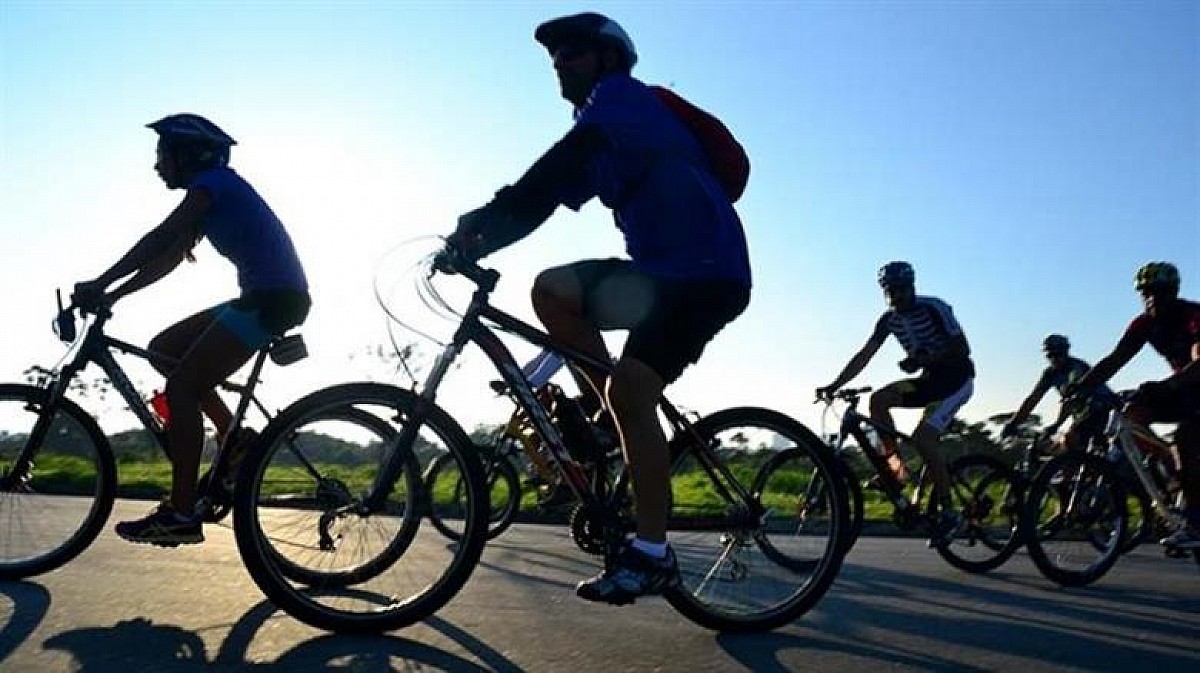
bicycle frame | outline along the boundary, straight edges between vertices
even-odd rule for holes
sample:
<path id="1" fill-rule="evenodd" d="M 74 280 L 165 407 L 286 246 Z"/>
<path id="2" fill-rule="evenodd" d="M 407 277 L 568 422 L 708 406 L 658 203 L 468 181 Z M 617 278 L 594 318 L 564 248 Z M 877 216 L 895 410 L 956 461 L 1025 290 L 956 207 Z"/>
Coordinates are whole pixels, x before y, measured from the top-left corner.
<path id="1" fill-rule="evenodd" d="M 1184 517 L 1172 508 L 1162 490 L 1154 480 L 1146 466 L 1146 459 L 1133 437 L 1132 426 L 1120 408 L 1112 410 L 1106 433 L 1123 454 L 1141 486 L 1149 496 L 1157 514 L 1170 524 L 1172 528 L 1178 528 L 1185 524 Z"/>
<path id="2" fill-rule="evenodd" d="M 40 415 L 31 432 L 25 447 L 14 461 L 13 475 L 22 474 L 32 460 L 33 451 L 40 446 L 60 401 L 65 397 L 70 381 L 90 364 L 94 363 L 105 373 L 116 390 L 165 456 L 170 457 L 165 428 L 149 407 L 113 355 L 114 351 L 138 357 L 152 364 L 156 363 L 170 367 L 179 363 L 176 358 L 135 346 L 119 339 L 104 334 L 103 327 L 111 316 L 110 311 L 104 310 L 93 314 L 94 319 L 86 328 L 82 337 L 71 343 L 69 348 L 77 348 L 74 356 L 56 370 L 49 372 L 44 403 L 45 412 Z M 265 346 L 258 351 L 246 384 L 237 384 L 227 381 L 220 383 L 217 387 L 239 394 L 240 398 L 229 429 L 230 434 L 240 427 L 251 403 L 265 416 L 270 417 L 267 408 L 253 395 L 270 348 Z M 214 463 L 219 459 L 229 435 L 220 439 Z"/>
<path id="3" fill-rule="evenodd" d="M 546 333 L 489 304 L 489 297 L 499 279 L 498 272 L 472 265 L 455 269 L 477 285 L 460 324 L 452 338 L 435 360 L 425 381 L 420 387 L 419 398 L 425 405 L 415 411 L 420 416 L 436 403 L 437 390 L 456 359 L 468 344 L 474 343 L 483 351 L 507 385 L 510 393 L 546 446 L 551 461 L 584 506 L 604 505 L 603 494 L 594 492 L 583 468 L 571 457 L 558 430 L 510 351 L 485 321 L 534 345 L 558 353 L 568 364 L 611 372 L 612 365 L 557 343 Z M 690 421 L 664 397 L 660 397 L 658 407 L 678 437 L 682 433 L 693 438 L 698 462 L 708 474 L 719 494 L 727 500 L 755 504 L 755 500 L 728 471 L 722 462 L 705 450 L 709 445 L 695 430 Z M 371 495 L 366 500 L 366 507 L 379 507 L 403 466 L 403 452 L 393 451 L 389 462 L 381 472 Z M 405 426 L 397 441 L 397 446 L 409 446 L 414 440 L 422 419 L 418 418 Z M 628 488 L 630 476 L 626 465 L 607 500 L 614 503 Z M 671 462 L 682 460 L 687 452 L 681 451 Z"/>
<path id="4" fill-rule="evenodd" d="M 911 437 L 885 426 L 858 412 L 857 407 L 859 400 L 857 392 L 851 394 L 838 396 L 849 405 L 843 412 L 838 435 L 832 446 L 834 452 L 840 455 L 845 452 L 844 443 L 848 436 L 852 436 L 868 459 L 878 476 L 888 498 L 898 511 L 906 511 L 918 507 L 929 485 L 929 469 L 923 460 L 921 468 L 918 473 L 914 491 L 910 497 L 905 496 L 902 486 L 892 473 L 883 454 L 869 440 L 863 426 L 871 427 L 880 437 L 886 436 L 902 442 L 912 442 Z M 931 498 L 929 508 L 932 509 L 933 503 Z"/>

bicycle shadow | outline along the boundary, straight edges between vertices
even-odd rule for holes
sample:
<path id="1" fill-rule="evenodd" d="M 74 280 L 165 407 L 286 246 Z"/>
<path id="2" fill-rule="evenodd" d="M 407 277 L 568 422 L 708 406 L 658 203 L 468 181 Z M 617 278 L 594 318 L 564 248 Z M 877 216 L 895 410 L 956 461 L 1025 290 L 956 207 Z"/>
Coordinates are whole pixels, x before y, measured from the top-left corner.
<path id="1" fill-rule="evenodd" d="M 47 614 L 51 601 L 49 592 L 41 585 L 23 581 L 0 583 L 0 593 L 8 597 L 12 604 L 12 611 L 8 618 L 0 629 L 0 663 L 4 662 L 19 646 L 28 639 Z"/>
<path id="2" fill-rule="evenodd" d="M 400 670 L 431 670 L 458 673 L 507 673 L 522 670 L 491 647 L 445 620 L 434 617 L 423 623 L 459 645 L 479 661 L 473 661 L 430 645 L 392 635 L 350 635 L 322 634 L 300 643 L 269 661 L 252 661 L 251 651 L 264 626 L 274 619 L 291 619 L 264 600 L 247 612 L 234 624 L 210 661 L 206 644 L 200 633 L 169 624 L 156 624 L 145 618 L 126 620 L 109 627 L 83 628 L 57 635 L 44 642 L 44 648 L 68 652 L 74 659 L 79 673 L 128 673 L 132 671 L 171 671 L 175 673 L 226 671 L 250 671 L 254 673 L 291 673 L 295 671 L 385 673 Z"/>
<path id="3" fill-rule="evenodd" d="M 1200 670 L 1200 654 L 1193 646 L 1197 630 L 1167 610 L 1157 615 L 1128 614 L 1102 600 L 1086 606 L 1060 594 L 1056 600 L 1005 593 L 989 588 L 877 568 L 861 574 L 852 569 L 850 582 L 839 581 L 814 610 L 797 622 L 806 634 L 773 633 L 743 636 L 719 636 L 716 641 L 734 658 L 754 671 L 785 671 L 781 655 L 788 648 L 804 648 L 807 653 L 828 652 L 831 657 L 854 657 L 862 660 L 862 667 L 909 666 L 925 670 L 972 670 L 961 663 L 928 654 L 932 650 L 970 650 L 995 653 L 1011 659 L 1026 659 L 1046 665 L 1085 670 Z M 1138 632 L 1137 638 L 1121 637 L 1113 631 Z"/>

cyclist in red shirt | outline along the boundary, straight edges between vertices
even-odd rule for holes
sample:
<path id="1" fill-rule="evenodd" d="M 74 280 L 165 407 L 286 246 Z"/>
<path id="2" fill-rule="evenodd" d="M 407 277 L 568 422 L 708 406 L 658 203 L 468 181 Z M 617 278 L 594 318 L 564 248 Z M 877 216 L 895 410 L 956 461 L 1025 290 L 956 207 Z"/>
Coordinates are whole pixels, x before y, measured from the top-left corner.
<path id="1" fill-rule="evenodd" d="M 1111 353 L 1100 361 L 1073 386 L 1074 390 L 1089 390 L 1105 382 L 1126 364 L 1148 343 L 1167 360 L 1174 373 L 1162 380 L 1142 383 L 1126 410 L 1127 416 L 1137 424 L 1144 425 L 1154 422 L 1178 423 L 1175 439 L 1180 465 L 1180 478 L 1187 505 L 1185 512 L 1188 524 L 1169 537 L 1162 540 L 1162 544 L 1179 549 L 1200 548 L 1200 304 L 1179 298 L 1180 276 L 1177 268 L 1168 262 L 1150 262 L 1141 267 L 1135 275 L 1135 289 L 1142 295 L 1145 311 L 1133 320 Z"/>

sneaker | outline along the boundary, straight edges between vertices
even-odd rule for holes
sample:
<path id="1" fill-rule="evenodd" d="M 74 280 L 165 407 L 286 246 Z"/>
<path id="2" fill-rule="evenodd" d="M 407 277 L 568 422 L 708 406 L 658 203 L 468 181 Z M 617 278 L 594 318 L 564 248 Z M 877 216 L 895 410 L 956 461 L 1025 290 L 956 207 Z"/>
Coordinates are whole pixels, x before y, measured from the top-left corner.
<path id="1" fill-rule="evenodd" d="M 204 541 L 201 522 L 193 517 L 181 519 L 169 503 L 164 502 L 147 516 L 141 519 L 117 523 L 114 530 L 122 539 L 137 543 L 147 543 L 162 546 L 177 546 L 181 544 L 196 544 Z"/>
<path id="2" fill-rule="evenodd" d="M 929 548 L 939 548 L 947 546 L 966 528 L 966 522 L 961 513 L 950 509 L 943 509 L 938 515 L 932 528 L 930 538 L 927 544 Z"/>
<path id="3" fill-rule="evenodd" d="M 1185 550 L 1200 549 L 1200 535 L 1192 525 L 1184 525 L 1169 536 L 1162 539 L 1160 544 L 1170 549 L 1183 551 Z"/>
<path id="4" fill-rule="evenodd" d="M 622 549 L 612 568 L 597 576 L 579 583 L 576 588 L 576 595 L 586 600 L 621 605 L 633 603 L 640 596 L 659 594 L 663 591 L 678 586 L 680 581 L 674 552 L 668 547 L 666 556 L 662 559 L 655 559 L 627 544 Z"/>

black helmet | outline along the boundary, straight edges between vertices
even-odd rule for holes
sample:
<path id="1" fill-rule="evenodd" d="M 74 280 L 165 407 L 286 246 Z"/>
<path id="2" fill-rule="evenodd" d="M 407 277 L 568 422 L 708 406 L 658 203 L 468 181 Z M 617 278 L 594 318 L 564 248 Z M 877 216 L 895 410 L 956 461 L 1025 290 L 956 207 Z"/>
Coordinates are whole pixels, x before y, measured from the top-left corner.
<path id="1" fill-rule="evenodd" d="M 637 61 L 637 54 L 632 40 L 617 22 L 601 14 L 590 12 L 556 18 L 543 23 L 537 27 L 534 34 L 535 40 L 544 46 L 552 56 L 558 47 L 566 43 L 577 42 L 615 48 L 624 61 L 622 65 L 625 71 L 631 70 Z"/>
<path id="2" fill-rule="evenodd" d="M 902 261 L 894 261 L 886 264 L 878 270 L 878 281 L 880 286 L 886 289 L 896 287 L 912 287 L 915 282 L 915 273 L 913 267 L 908 262 Z"/>
<path id="3" fill-rule="evenodd" d="M 1148 262 L 1140 268 L 1135 275 L 1135 290 L 1140 292 L 1147 288 L 1165 290 L 1172 295 L 1177 295 L 1180 287 L 1180 275 L 1176 266 L 1168 262 L 1156 262 Z"/>
<path id="4" fill-rule="evenodd" d="M 1065 355 L 1069 351 L 1070 345 L 1069 340 L 1065 336 L 1058 334 L 1049 334 L 1043 341 L 1043 351 L 1048 355 Z"/>
<path id="5" fill-rule="evenodd" d="M 212 122 L 198 115 L 185 113 L 168 116 L 146 125 L 158 133 L 161 146 L 168 150 L 183 167 L 192 171 L 227 165 L 229 160 L 230 147 L 237 142 Z"/>

